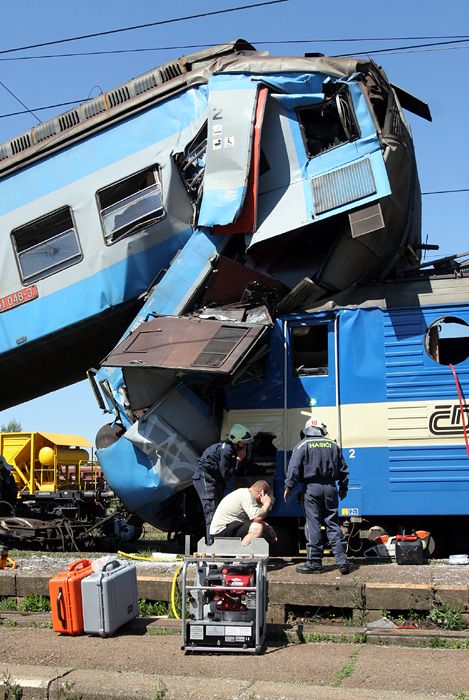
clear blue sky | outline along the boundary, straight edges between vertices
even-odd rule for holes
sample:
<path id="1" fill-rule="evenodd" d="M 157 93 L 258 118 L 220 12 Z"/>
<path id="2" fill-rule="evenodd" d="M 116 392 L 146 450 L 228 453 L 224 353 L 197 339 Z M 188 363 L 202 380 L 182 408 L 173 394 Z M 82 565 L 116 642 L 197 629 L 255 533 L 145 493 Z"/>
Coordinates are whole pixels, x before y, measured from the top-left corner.
<path id="1" fill-rule="evenodd" d="M 332 54 L 366 52 L 385 68 L 390 80 L 429 102 L 433 117 L 433 124 L 408 114 L 414 137 L 422 191 L 428 192 L 469 187 L 469 158 L 467 74 L 469 65 L 469 39 L 458 44 L 379 54 L 375 50 L 441 41 L 445 39 L 407 39 L 399 37 L 469 36 L 469 1 L 463 0 L 414 2 L 407 0 L 396 0 L 390 4 L 364 2 L 359 7 L 346 0 L 327 3 L 310 0 L 290 0 L 279 4 L 149 28 L 9 54 L 0 54 L 0 81 L 31 109 L 74 100 L 82 100 L 107 90 L 168 60 L 196 49 L 158 48 L 221 43 L 236 38 L 243 38 L 275 55 L 302 55 L 305 51 Z M 3 42 L 0 50 L 112 29 L 257 3 L 262 0 L 236 0 L 202 1 L 174 0 L 170 3 L 120 0 L 82 0 L 78 3 L 48 0 L 40 4 L 33 0 L 2 5 Z M 80 434 L 92 441 L 98 428 L 107 421 L 96 405 L 88 384 L 84 382 L 0 413 L 0 425 L 15 417 L 25 429 Z M 423 238 L 440 245 L 439 256 L 469 249 L 468 221 L 469 192 L 423 196 Z M 0 85 L 0 142 L 25 131 L 38 123 L 31 114 L 5 118 L 1 116 L 24 108 Z M 133 53 L 20 60 L 19 57 L 148 47 L 155 50 Z M 43 121 L 69 108 L 65 107 L 36 113 Z M 308 43 L 274 43 L 296 41 Z"/>

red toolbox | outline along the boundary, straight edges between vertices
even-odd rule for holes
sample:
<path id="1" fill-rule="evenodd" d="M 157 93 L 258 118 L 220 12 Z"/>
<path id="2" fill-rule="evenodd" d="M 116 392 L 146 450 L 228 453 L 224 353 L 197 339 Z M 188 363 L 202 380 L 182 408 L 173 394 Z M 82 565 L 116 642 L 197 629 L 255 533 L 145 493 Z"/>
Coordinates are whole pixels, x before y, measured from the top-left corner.
<path id="1" fill-rule="evenodd" d="M 92 573 L 92 562 L 87 559 L 79 559 L 70 564 L 65 571 L 60 573 L 49 581 L 49 590 L 53 629 L 57 632 L 70 635 L 78 635 L 84 632 L 83 619 L 81 585 L 81 580 Z"/>

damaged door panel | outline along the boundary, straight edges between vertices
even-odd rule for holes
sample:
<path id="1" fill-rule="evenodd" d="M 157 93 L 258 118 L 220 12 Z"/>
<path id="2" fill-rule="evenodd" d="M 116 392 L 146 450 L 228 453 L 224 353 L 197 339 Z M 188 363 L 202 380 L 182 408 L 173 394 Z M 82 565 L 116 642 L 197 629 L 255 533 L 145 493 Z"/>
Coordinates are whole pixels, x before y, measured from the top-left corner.
<path id="1" fill-rule="evenodd" d="M 414 114 L 431 122 L 432 118 L 428 104 L 419 98 L 400 87 L 392 83 L 390 84 L 398 99 L 401 106 Z"/>
<path id="2" fill-rule="evenodd" d="M 257 226 L 258 190 L 261 165 L 261 133 L 268 93 L 268 88 L 262 85 L 259 89 L 255 116 L 251 162 L 248 179 L 247 190 L 242 211 L 233 224 L 214 227 L 214 234 L 248 233 L 252 233 L 256 230 Z"/>
<path id="3" fill-rule="evenodd" d="M 135 332 L 118 345 L 102 364 L 106 366 L 116 366 L 123 367 L 140 366 L 203 372 L 212 372 L 231 375 L 265 332 L 268 326 L 220 322 L 221 321 L 181 317 L 162 317 L 141 325 Z"/>
<path id="4" fill-rule="evenodd" d="M 212 274 L 209 278 L 201 300 L 203 304 L 214 304 L 221 305 L 232 304 L 240 301 L 248 294 L 254 294 L 257 288 L 260 295 L 265 294 L 280 297 L 286 292 L 285 286 L 276 280 L 248 267 L 225 256 L 220 256 L 216 263 Z"/>
<path id="5" fill-rule="evenodd" d="M 208 121 L 208 136 L 202 200 L 198 221 L 200 227 L 224 226 L 233 223 L 241 213 L 247 192 L 248 177 L 251 166 L 251 157 L 253 146 L 254 125 L 257 109 L 260 84 L 252 80 L 250 76 L 236 75 L 216 75 L 209 80 Z"/>

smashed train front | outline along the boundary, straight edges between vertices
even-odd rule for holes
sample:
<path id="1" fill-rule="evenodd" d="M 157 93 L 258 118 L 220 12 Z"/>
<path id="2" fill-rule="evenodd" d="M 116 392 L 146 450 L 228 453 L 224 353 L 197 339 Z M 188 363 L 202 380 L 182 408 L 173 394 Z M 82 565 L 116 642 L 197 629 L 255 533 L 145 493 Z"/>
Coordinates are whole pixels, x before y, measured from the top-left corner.
<path id="1" fill-rule="evenodd" d="M 201 514 L 190 482 L 199 453 L 218 438 L 227 404 L 224 388 L 244 375 L 255 376 L 258 361 L 268 362 L 268 336 L 276 314 L 296 311 L 366 279 L 382 277 L 419 259 L 420 236 L 420 193 L 411 136 L 400 103 L 426 119 L 431 117 L 425 104 L 390 83 L 375 63 L 347 59 L 270 57 L 249 50 L 205 62 L 200 89 L 205 108 L 201 110 L 196 136 L 170 155 L 193 205 L 193 234 L 148 292 L 140 312 L 119 343 L 90 378 L 102 407 L 113 413 L 113 422 L 97 434 L 98 457 L 109 483 L 129 509 L 156 526 L 166 530 L 193 531 Z"/>

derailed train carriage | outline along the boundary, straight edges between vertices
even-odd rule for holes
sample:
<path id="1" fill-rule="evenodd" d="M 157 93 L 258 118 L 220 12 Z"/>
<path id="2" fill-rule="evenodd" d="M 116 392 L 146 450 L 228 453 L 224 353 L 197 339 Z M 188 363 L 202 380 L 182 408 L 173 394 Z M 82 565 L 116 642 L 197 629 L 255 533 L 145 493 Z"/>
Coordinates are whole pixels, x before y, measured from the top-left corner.
<path id="1" fill-rule="evenodd" d="M 209 257 L 228 247 L 228 255 L 292 288 L 303 281 L 318 297 L 373 274 L 381 274 L 419 255 L 420 229 L 419 189 L 411 138 L 399 102 L 429 118 L 428 107 L 389 82 L 374 63 L 347 59 L 268 57 L 242 40 L 174 60 L 91 100 L 0 145 L 0 352 L 3 372 L 1 409 L 81 379 L 114 345 L 141 307 L 140 296 L 161 279 L 176 254 L 181 251 L 180 266 L 191 265 L 181 282 L 188 296 L 206 272 Z M 176 291 L 161 313 L 179 313 L 186 299 Z M 191 241 L 202 231 L 209 234 L 206 241 Z"/>
<path id="2" fill-rule="evenodd" d="M 3 357 L 12 371 L 4 402 L 20 401 L 78 378 L 86 365 L 95 367 L 133 317 L 119 344 L 89 376 L 102 407 L 114 413 L 114 422 L 97 436 L 98 455 L 108 481 L 131 511 L 165 530 L 193 530 L 200 516 L 189 485 L 198 453 L 225 430 L 226 422 L 240 412 L 257 432 L 256 457 L 270 472 L 276 489 L 281 485 L 288 452 L 297 437 L 301 411 L 314 404 L 337 417 L 366 403 L 371 416 L 387 402 L 387 382 L 364 402 L 352 390 L 366 370 L 359 368 L 360 351 L 348 383 L 331 360 L 342 346 L 330 334 L 347 312 L 326 315 L 325 305 L 342 291 L 346 300 L 355 286 L 369 280 L 386 280 L 407 268 L 418 267 L 420 255 L 420 194 L 412 142 L 401 106 L 429 119 L 428 106 L 391 83 L 373 62 L 352 59 L 269 57 L 241 41 L 185 57 L 139 77 L 1 146 L 3 176 L 0 183 L 11 196 L 3 214 L 4 229 L 11 233 L 2 243 L 12 260 L 5 263 L 3 310 Z M 407 514 L 409 496 L 385 501 L 397 482 L 380 477 L 382 499 L 367 466 L 361 467 L 343 514 L 356 518 L 371 515 L 370 503 L 388 503 L 388 510 L 375 515 Z M 381 450 L 381 469 L 387 470 L 387 425 L 370 427 L 348 448 L 370 462 L 371 449 Z M 348 343 L 362 349 L 372 315 L 359 308 Z M 298 353 L 327 355 L 327 366 L 295 365 Z M 296 503 L 287 510 L 278 499 L 274 514 L 290 525 L 300 512 Z M 21 369 L 41 362 L 45 370 L 31 382 L 20 380 Z M 336 436 L 347 448 L 348 428 L 337 420 Z M 381 345 L 376 341 L 374 369 L 385 369 Z M 376 304 L 374 321 L 387 315 L 386 305 Z M 465 464 L 459 449 L 456 460 L 463 484 Z M 447 503 L 445 514 L 459 513 L 460 507 Z M 430 515 L 435 508 L 431 498 L 422 507 Z M 406 475 L 400 482 L 404 494 L 411 482 Z M 321 306 L 303 319 L 300 312 Z M 438 291 L 429 306 L 441 304 Z M 410 306 L 421 313 L 417 296 Z"/>

